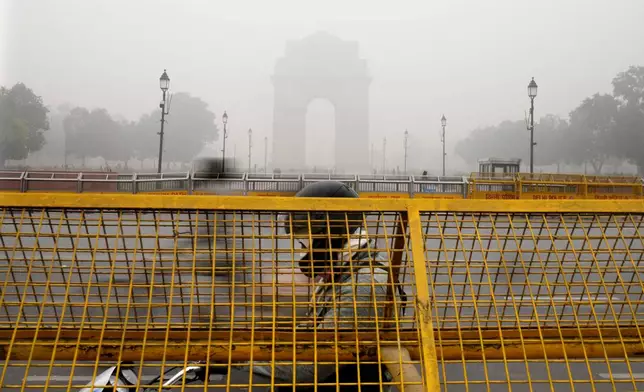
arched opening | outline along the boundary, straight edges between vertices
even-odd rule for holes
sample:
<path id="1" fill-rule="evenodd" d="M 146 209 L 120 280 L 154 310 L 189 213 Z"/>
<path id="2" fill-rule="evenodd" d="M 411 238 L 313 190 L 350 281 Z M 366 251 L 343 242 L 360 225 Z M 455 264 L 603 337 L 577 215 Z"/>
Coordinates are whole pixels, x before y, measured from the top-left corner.
<path id="1" fill-rule="evenodd" d="M 273 154 L 275 167 L 297 170 L 321 166 L 334 168 L 338 173 L 367 172 L 369 167 L 369 88 L 371 80 L 365 60 L 359 57 L 358 44 L 353 41 L 344 41 L 327 33 L 320 32 L 298 41 L 289 42 L 284 56 L 277 60 L 272 80 L 274 85 Z M 333 108 L 326 102 L 317 100 L 309 102 L 312 98 L 325 98 L 331 101 Z"/>
<path id="2" fill-rule="evenodd" d="M 305 125 L 306 129 L 306 172 L 327 172 L 334 169 L 335 155 L 335 141 L 336 135 L 335 108 L 331 102 L 326 99 L 318 98 L 311 101 L 307 108 Z"/>

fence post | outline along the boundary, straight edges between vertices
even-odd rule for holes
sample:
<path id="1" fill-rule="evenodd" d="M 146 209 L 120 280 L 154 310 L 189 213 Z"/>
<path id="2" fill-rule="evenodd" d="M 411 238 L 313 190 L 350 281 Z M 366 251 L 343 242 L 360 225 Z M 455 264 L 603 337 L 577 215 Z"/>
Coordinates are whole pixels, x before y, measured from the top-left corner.
<path id="1" fill-rule="evenodd" d="M 437 354 L 434 337 L 429 289 L 429 283 L 427 273 L 427 265 L 424 252 L 425 247 L 425 243 L 422 232 L 419 208 L 410 203 L 407 208 L 408 221 L 410 236 L 413 265 L 417 291 L 416 298 L 416 320 L 419 322 L 421 342 L 421 350 L 424 361 L 422 366 L 426 381 L 425 390 L 431 392 L 436 392 L 440 391 L 440 387 L 437 358 Z"/>
<path id="2" fill-rule="evenodd" d="M 399 213 L 398 218 L 395 220 L 396 224 L 391 253 L 387 256 L 391 262 L 389 273 L 390 284 L 387 288 L 387 304 L 384 311 L 385 320 L 390 320 L 396 310 L 394 300 L 394 289 L 399 283 L 399 276 L 402 264 L 402 257 L 405 250 L 405 235 L 407 231 L 408 223 L 408 217 L 407 210 Z"/>
<path id="3" fill-rule="evenodd" d="M 137 178 L 138 174 L 137 173 L 133 173 L 132 182 L 132 193 L 135 194 L 137 193 Z"/>
<path id="4" fill-rule="evenodd" d="M 82 179 L 83 175 L 80 171 L 77 177 L 77 188 L 76 186 L 77 193 L 81 193 L 83 192 L 83 188 Z"/>
<path id="5" fill-rule="evenodd" d="M 468 197 L 469 182 L 467 178 L 468 177 L 463 176 L 461 176 L 463 185 L 462 186 L 462 190 L 463 198 L 465 199 L 469 198 Z"/>
<path id="6" fill-rule="evenodd" d="M 413 176 L 409 176 L 409 188 L 408 190 L 409 194 L 409 198 L 413 198 L 414 196 L 414 180 Z"/>
<path id="7" fill-rule="evenodd" d="M 26 192 L 26 182 L 27 172 L 23 172 L 22 174 L 21 172 L 20 183 L 20 192 L 22 193 Z"/>

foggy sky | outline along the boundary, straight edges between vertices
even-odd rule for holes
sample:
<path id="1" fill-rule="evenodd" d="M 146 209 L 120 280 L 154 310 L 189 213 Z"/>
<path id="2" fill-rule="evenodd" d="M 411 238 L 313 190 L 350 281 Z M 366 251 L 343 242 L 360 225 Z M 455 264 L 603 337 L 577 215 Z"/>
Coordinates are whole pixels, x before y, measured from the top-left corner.
<path id="1" fill-rule="evenodd" d="M 372 79 L 370 99 L 370 139 L 379 149 L 384 135 L 388 137 L 388 159 L 401 166 L 403 131 L 408 128 L 417 159 L 437 167 L 440 161 L 439 132 L 441 115 L 448 117 L 448 162 L 459 166 L 452 152 L 455 142 L 476 127 L 496 124 L 507 119 L 522 119 L 528 106 L 526 87 L 532 75 L 540 86 L 535 105 L 535 117 L 550 113 L 566 116 L 582 99 L 596 92 L 611 92 L 611 78 L 631 65 L 644 65 L 643 30 L 644 0 L 573 0 L 421 1 L 329 0 L 323 1 L 281 0 L 192 1 L 126 0 L 1 0 L 0 85 L 11 85 L 21 80 L 36 91 L 50 107 L 66 102 L 91 108 L 100 107 L 133 120 L 157 107 L 160 97 L 158 78 L 167 67 L 173 91 L 186 91 L 207 101 L 219 120 L 224 109 L 229 113 L 230 144 L 237 144 L 237 155 L 246 154 L 247 130 L 253 128 L 257 155 L 263 154 L 263 138 L 272 134 L 273 88 L 270 80 L 276 60 L 284 53 L 286 41 L 300 39 L 317 31 L 326 31 L 343 39 L 359 41 L 361 58 L 366 59 Z M 332 109 L 328 103 L 314 104 L 309 114 L 307 134 L 324 132 L 333 126 Z M 334 139 L 317 135 L 311 138 L 313 161 L 323 163 Z"/>

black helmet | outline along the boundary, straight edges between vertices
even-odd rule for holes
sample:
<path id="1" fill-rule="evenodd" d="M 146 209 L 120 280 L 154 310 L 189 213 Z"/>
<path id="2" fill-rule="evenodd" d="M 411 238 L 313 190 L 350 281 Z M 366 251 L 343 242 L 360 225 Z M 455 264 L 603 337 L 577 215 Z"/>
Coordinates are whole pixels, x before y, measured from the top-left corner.
<path id="1" fill-rule="evenodd" d="M 327 213 L 323 212 L 312 211 L 310 212 L 297 212 L 292 215 L 292 220 L 286 226 L 286 231 L 289 235 L 292 230 L 294 234 L 315 234 L 335 234 L 336 236 L 345 234 L 350 234 L 363 224 L 361 224 L 362 214 L 358 213 L 332 212 Z M 343 183 L 336 181 L 322 181 L 308 185 L 296 193 L 295 197 L 338 198 L 359 198 L 357 192 Z"/>
<path id="2" fill-rule="evenodd" d="M 357 192 L 342 182 L 336 181 L 319 181 L 306 186 L 294 195 L 297 197 L 334 197 L 355 198 L 359 198 Z"/>
<path id="3" fill-rule="evenodd" d="M 330 257 L 343 248 L 350 235 L 363 225 L 363 215 L 358 212 L 343 212 L 339 211 L 327 212 L 313 211 L 309 212 L 296 212 L 291 215 L 290 221 L 285 222 L 287 235 L 291 233 L 297 236 L 306 236 L 310 234 L 313 240 L 308 249 L 307 255 L 299 261 L 300 269 L 307 276 L 312 277 L 324 271 L 335 257 Z M 337 181 L 322 181 L 308 185 L 298 192 L 294 197 L 345 198 L 359 198 L 357 192 L 345 184 Z"/>

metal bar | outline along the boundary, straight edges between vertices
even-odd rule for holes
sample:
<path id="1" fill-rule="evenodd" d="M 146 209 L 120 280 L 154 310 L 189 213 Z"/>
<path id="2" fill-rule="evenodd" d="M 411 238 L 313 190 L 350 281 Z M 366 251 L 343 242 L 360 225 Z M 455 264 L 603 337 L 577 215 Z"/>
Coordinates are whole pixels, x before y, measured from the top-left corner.
<path id="1" fill-rule="evenodd" d="M 536 343 L 541 339 L 547 342 L 562 339 L 566 342 L 575 342 L 581 335 L 590 343 L 598 342 L 600 336 L 604 339 L 619 340 L 620 336 L 627 342 L 639 342 L 644 345 L 640 337 L 644 335 L 644 326 L 605 327 L 599 329 L 595 327 L 563 327 L 551 326 L 547 328 L 504 328 L 499 332 L 499 328 L 448 329 L 434 330 L 434 337 L 439 337 L 447 342 L 460 339 L 467 341 L 473 341 L 478 345 L 478 340 L 489 341 L 490 348 L 502 340 L 510 342 L 518 342 L 522 339 Z M 315 334 L 330 345 L 335 344 L 331 339 L 337 336 L 342 341 L 353 341 L 357 339 L 369 344 L 374 344 L 380 339 L 390 343 L 398 338 L 403 345 L 417 341 L 417 334 L 416 330 L 386 331 L 379 333 L 373 330 L 358 330 L 320 331 L 300 330 L 296 332 L 284 331 L 273 331 L 261 329 L 254 332 L 254 341 L 267 342 L 273 340 L 273 333 L 277 342 L 293 343 L 293 334 L 297 333 L 297 341 L 305 346 L 312 342 Z M 120 341 L 124 332 L 120 329 L 86 329 L 82 330 L 67 328 L 19 328 L 15 333 L 16 342 L 25 342 L 34 338 L 44 343 L 51 342 L 58 333 L 61 340 L 73 341 L 79 339 L 89 342 L 95 342 L 103 335 L 104 341 Z M 177 344 L 187 338 L 186 334 L 192 335 L 189 340 L 203 342 L 209 339 L 214 342 L 229 341 L 231 334 L 230 330 L 217 329 L 213 330 L 199 329 L 173 328 L 169 332 L 164 329 L 150 329 L 146 330 L 133 326 L 127 333 L 126 346 L 129 340 L 136 343 L 145 339 L 156 342 L 162 347 L 167 336 L 170 343 Z M 243 345 L 251 340 L 250 333 L 243 330 L 233 330 L 233 339 Z M 5 348 L 14 331 L 3 327 L 0 331 L 0 347 Z M 4 357 L 8 351 L 0 350 L 0 358 Z M 370 355 L 369 350 L 365 350 L 365 355 Z M 550 302 L 544 298 L 543 303 Z M 623 353 L 617 357 L 623 357 Z"/>
<path id="2" fill-rule="evenodd" d="M 436 360 L 480 360 L 484 358 L 488 360 L 561 359 L 608 358 L 622 358 L 626 356 L 639 356 L 644 350 L 644 345 L 638 336 L 627 337 L 622 330 L 622 338 L 613 336 L 611 340 L 595 338 L 565 338 L 563 344 L 559 337 L 522 339 L 496 335 L 496 337 L 465 332 L 469 337 L 445 336 L 441 331 L 441 345 L 431 350 L 434 334 L 428 335 L 430 343 L 423 341 L 420 347 L 416 343 L 416 331 L 400 331 L 399 338 L 393 333 L 385 333 L 361 332 L 354 334 L 337 332 L 339 341 L 335 341 L 334 332 L 319 332 L 314 345 L 313 332 L 283 333 L 255 332 L 251 343 L 251 334 L 246 331 L 237 331 L 232 335 L 228 331 L 213 332 L 210 340 L 199 331 L 190 332 L 189 346 L 186 332 L 170 331 L 172 338 L 165 343 L 165 332 L 149 330 L 144 336 L 138 331 L 127 331 L 128 338 L 123 345 L 120 331 L 105 331 L 101 342 L 101 330 L 92 331 L 86 330 L 76 336 L 70 334 L 64 338 L 55 339 L 55 330 L 40 329 L 38 336 L 25 334 L 26 330 L 19 330 L 13 344 L 4 337 L 0 341 L 0 358 L 5 359 L 9 356 L 13 360 L 47 360 L 73 360 L 76 355 L 76 361 L 112 360 L 119 357 L 123 361 L 157 360 L 165 355 L 166 361 L 205 361 L 207 357 L 212 361 L 248 361 L 251 357 L 259 361 L 275 360 L 287 361 L 295 358 L 299 361 L 312 360 L 316 357 L 318 361 L 350 361 L 356 359 L 356 354 L 363 359 L 377 359 L 378 339 L 381 346 L 404 347 L 410 352 L 412 359 L 424 358 L 425 379 L 431 391 L 432 376 L 437 383 L 438 372 Z M 357 353 L 354 342 L 358 338 L 362 349 Z M 422 313 L 423 318 L 429 313 Z"/>
<path id="3" fill-rule="evenodd" d="M 535 144 L 534 139 L 534 99 L 535 98 L 531 97 L 530 118 L 530 174 L 534 173 L 534 148 Z"/>
<path id="4" fill-rule="evenodd" d="M 394 236 L 394 242 L 392 251 L 390 255 L 391 264 L 389 269 L 391 285 L 388 285 L 387 290 L 387 303 L 384 314 L 385 316 L 385 320 L 391 320 L 393 313 L 393 305 L 394 289 L 399 283 L 399 275 L 402 263 L 403 250 L 405 247 L 405 234 L 408 224 L 408 217 L 406 212 L 401 212 L 399 216 L 401 218 L 396 220 L 396 230 Z"/>
<path id="5" fill-rule="evenodd" d="M 163 90 L 163 95 L 161 107 L 160 131 L 159 134 L 160 137 L 159 142 L 158 165 L 157 173 L 161 174 L 162 172 L 163 151 L 164 145 L 164 129 L 166 110 L 166 90 Z"/>
<path id="6" fill-rule="evenodd" d="M 408 208 L 408 216 L 410 231 L 410 236 L 417 292 L 416 305 L 417 318 L 420 325 L 421 346 L 421 350 L 423 361 L 423 369 L 425 385 L 427 391 L 440 391 L 438 367 L 432 322 L 429 286 L 427 275 L 427 267 L 424 255 L 424 242 L 421 229 L 420 213 L 418 209 L 414 208 Z M 442 350 L 445 350 L 445 346 L 442 346 Z"/>
<path id="7" fill-rule="evenodd" d="M 644 200 L 554 200 L 550 201 L 516 200 L 447 200 L 425 199 L 340 199 L 336 198 L 312 200 L 308 198 L 274 197 L 248 197 L 222 196 L 217 198 L 215 203 L 212 196 L 162 195 L 132 195 L 48 193 L 19 194 L 15 193 L 0 193 L 0 206 L 33 208 L 46 207 L 84 209 L 82 208 L 127 209 L 222 209 L 239 210 L 314 211 L 318 210 L 337 211 L 355 210 L 362 211 L 404 211 L 408 206 L 424 211 L 470 212 L 477 211 L 512 213 L 563 213 L 642 213 L 644 209 Z"/>

